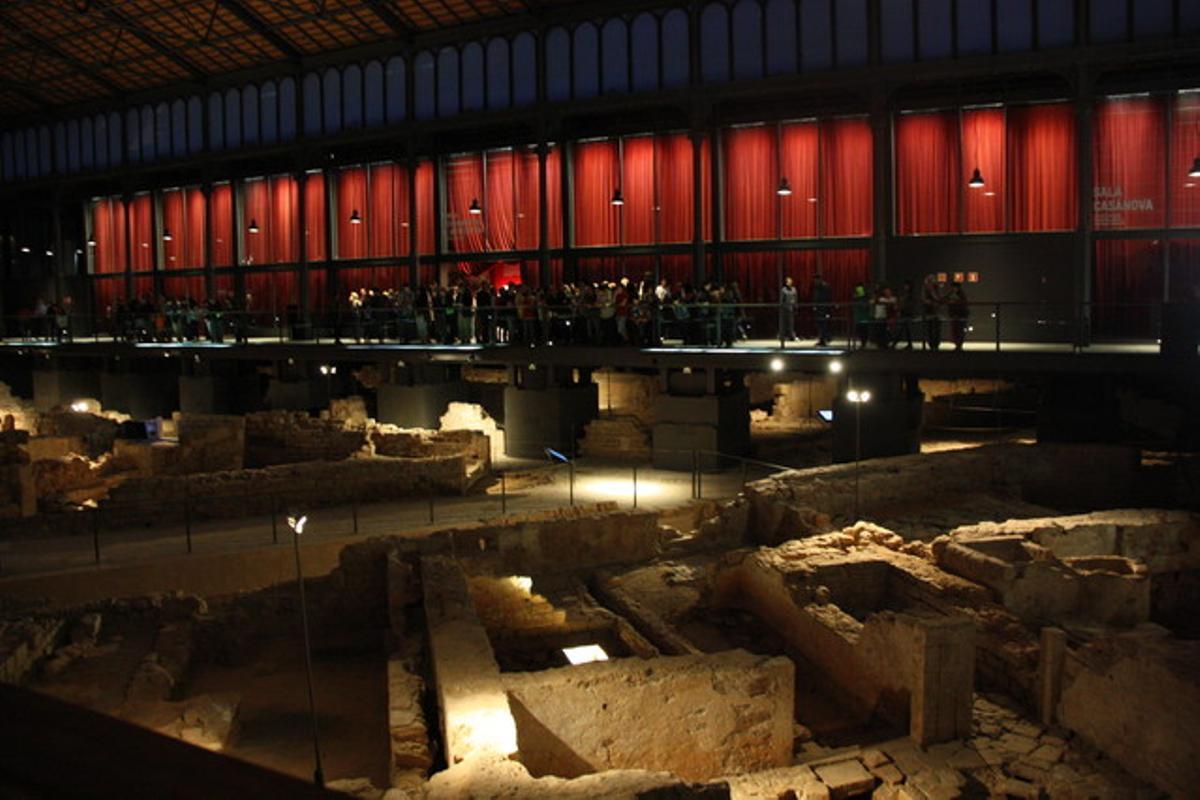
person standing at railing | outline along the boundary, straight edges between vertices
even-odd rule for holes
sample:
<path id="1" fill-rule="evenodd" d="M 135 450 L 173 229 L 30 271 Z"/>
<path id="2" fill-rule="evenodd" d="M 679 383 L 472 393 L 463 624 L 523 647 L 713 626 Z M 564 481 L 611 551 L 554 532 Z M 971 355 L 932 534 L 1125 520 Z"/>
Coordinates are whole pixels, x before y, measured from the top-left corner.
<path id="1" fill-rule="evenodd" d="M 898 323 L 895 338 L 897 344 L 902 338 L 907 342 L 904 349 L 913 350 L 913 324 L 918 312 L 917 296 L 912 281 L 905 281 L 902 286 L 901 292 L 898 298 Z"/>
<path id="2" fill-rule="evenodd" d="M 860 282 L 854 285 L 852 306 L 854 327 L 860 349 L 865 349 L 870 336 L 872 311 L 870 298 L 864 284 Z"/>
<path id="3" fill-rule="evenodd" d="M 624 277 L 616 285 L 613 295 L 613 300 L 615 315 L 616 332 L 620 344 L 629 344 L 628 320 L 630 309 L 629 279 Z"/>
<path id="4" fill-rule="evenodd" d="M 783 342 L 796 340 L 795 325 L 795 319 L 798 294 L 792 279 L 789 275 L 785 278 L 779 294 L 779 340 Z"/>
<path id="5" fill-rule="evenodd" d="M 813 277 L 811 291 L 811 297 L 817 336 L 817 345 L 822 347 L 828 345 L 832 300 L 832 289 L 830 285 L 823 277 L 822 273 L 816 272 Z"/>
<path id="6" fill-rule="evenodd" d="M 950 320 L 952 338 L 956 351 L 961 351 L 964 345 L 969 315 L 969 305 L 967 297 L 960 282 L 954 281 L 951 286 L 946 298 L 948 313 Z"/>
<path id="7" fill-rule="evenodd" d="M 924 325 L 924 343 L 927 348 L 935 351 L 939 349 L 941 340 L 941 330 L 940 307 L 943 299 L 934 275 L 930 274 L 924 278 L 922 290 L 922 313 Z"/>

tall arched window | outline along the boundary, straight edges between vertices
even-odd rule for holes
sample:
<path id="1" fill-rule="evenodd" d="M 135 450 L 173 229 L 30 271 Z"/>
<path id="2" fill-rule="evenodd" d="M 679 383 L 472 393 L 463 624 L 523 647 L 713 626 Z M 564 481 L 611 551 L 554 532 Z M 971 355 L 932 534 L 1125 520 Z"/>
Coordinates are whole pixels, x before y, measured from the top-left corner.
<path id="1" fill-rule="evenodd" d="M 443 117 L 455 116 L 460 112 L 461 106 L 459 79 L 459 53 L 454 47 L 444 47 L 439 51 L 437 63 L 437 115 Z"/>
<path id="2" fill-rule="evenodd" d="M 730 75 L 729 52 L 729 24 L 726 6 L 719 3 L 711 3 L 702 11 L 700 36 L 701 50 L 705 57 L 702 61 L 701 69 L 704 82 L 713 83 L 728 81 Z"/>
<path id="3" fill-rule="evenodd" d="M 414 107 L 415 117 L 420 120 L 432 119 L 435 114 L 435 100 L 434 55 L 428 51 L 423 51 L 416 56 L 414 63 Z"/>
<path id="4" fill-rule="evenodd" d="M 571 95 L 571 48 L 569 34 L 562 27 L 555 27 L 547 33 L 545 42 L 546 62 L 545 70 L 547 98 L 552 101 L 568 100 Z"/>
<path id="5" fill-rule="evenodd" d="M 461 106 L 463 111 L 476 111 L 481 110 L 485 107 L 484 98 L 485 87 L 484 70 L 484 54 L 482 45 L 477 42 L 472 42 L 463 47 L 461 58 L 462 88 Z"/>
<path id="6" fill-rule="evenodd" d="M 658 19 L 652 14 L 647 12 L 639 15 L 635 18 L 631 27 L 632 49 L 632 87 L 634 91 L 652 91 L 658 89 L 659 79 L 659 60 Z"/>
<path id="7" fill-rule="evenodd" d="M 177 158 L 186 156 L 188 151 L 187 146 L 187 135 L 188 131 L 186 102 L 181 98 L 173 101 L 171 107 L 171 135 L 172 139 L 171 148 L 172 155 Z"/>
<path id="8" fill-rule="evenodd" d="M 589 22 L 581 25 L 575 29 L 573 39 L 573 93 L 576 98 L 596 97 L 599 92 L 599 36 L 596 26 Z"/>
<path id="9" fill-rule="evenodd" d="M 247 85 L 241 90 L 242 102 L 243 141 L 245 145 L 256 145 L 260 139 L 259 110 L 259 95 L 258 88 L 254 85 Z"/>
<path id="10" fill-rule="evenodd" d="M 407 112 L 406 89 L 406 69 L 404 59 L 398 56 L 389 59 L 386 64 L 385 71 L 385 86 L 386 120 L 390 123 L 396 123 L 404 120 Z"/>
<path id="11" fill-rule="evenodd" d="M 797 68 L 797 53 L 796 0 L 767 0 L 765 8 L 766 60 L 767 74 L 774 75 L 793 73 Z"/>
<path id="12" fill-rule="evenodd" d="M 80 159 L 81 168 L 85 170 L 91 170 L 94 165 L 93 154 L 94 156 L 94 136 L 91 118 L 83 118 L 80 124 L 81 152 Z M 49 174 L 49 169 L 42 169 L 42 174 Z"/>
<path id="13" fill-rule="evenodd" d="M 278 140 L 278 90 L 274 81 L 266 81 L 259 90 L 260 110 L 259 120 L 261 135 L 261 141 L 265 144 L 275 144 Z"/>
<path id="14" fill-rule="evenodd" d="M 108 118 L 109 162 L 109 167 L 116 167 L 121 165 L 122 161 L 122 151 L 123 135 L 122 118 L 120 114 L 114 111 L 109 113 Z"/>
<path id="15" fill-rule="evenodd" d="M 241 146 L 241 127 L 240 98 L 237 89 L 231 88 L 225 91 L 224 100 L 225 146 L 230 149 L 235 149 Z"/>
<path id="16" fill-rule="evenodd" d="M 624 93 L 629 91 L 629 59 L 628 30 L 623 19 L 616 17 L 605 22 L 602 32 L 602 88 L 605 93 Z"/>
<path id="17" fill-rule="evenodd" d="M 192 96 L 187 100 L 188 134 L 188 154 L 195 154 L 201 152 L 204 146 L 203 137 L 203 104 L 199 96 Z"/>
<path id="18" fill-rule="evenodd" d="M 310 73 L 305 76 L 303 83 L 304 130 L 305 136 L 320 136 L 322 132 L 322 90 L 320 77 L 315 73 Z"/>
<path id="19" fill-rule="evenodd" d="M 141 163 L 141 139 L 140 134 L 141 128 L 138 109 L 128 109 L 124 117 L 125 129 L 125 141 L 127 162 L 132 164 Z M 220 95 L 216 94 L 216 105 L 221 106 Z M 71 148 L 68 147 L 68 154 Z"/>
<path id="20" fill-rule="evenodd" d="M 510 81 L 510 65 L 508 40 L 502 37 L 496 37 L 488 41 L 486 53 L 487 107 L 492 110 L 507 108 L 511 104 Z"/>
<path id="21" fill-rule="evenodd" d="M 688 84 L 690 73 L 690 52 L 688 35 L 689 23 L 687 13 L 680 9 L 675 9 L 666 13 L 662 19 L 662 83 L 664 88 L 679 88 Z"/>
<path id="22" fill-rule="evenodd" d="M 154 108 L 149 105 L 145 105 L 140 110 L 141 131 L 141 140 L 143 161 L 147 163 L 153 162 L 157 157 L 157 143 Z"/>
<path id="23" fill-rule="evenodd" d="M 364 71 L 364 120 L 366 125 L 372 127 L 383 124 L 386 110 L 384 88 L 384 69 L 381 62 L 373 60 L 368 63 Z"/>
<path id="24" fill-rule="evenodd" d="M 291 141 L 296 137 L 298 124 L 296 98 L 296 82 L 294 78 L 288 77 L 280 81 L 279 88 L 279 136 L 282 141 Z"/>
<path id="25" fill-rule="evenodd" d="M 95 158 L 97 168 L 103 170 L 109 166 L 108 120 L 105 114 L 97 114 L 93 121 L 93 128 L 95 140 Z M 54 130 L 57 137 L 58 125 Z"/>
<path id="26" fill-rule="evenodd" d="M 344 68 L 342 78 L 342 86 L 344 113 L 344 127 L 352 129 L 361 127 L 363 123 L 363 78 L 361 68 L 356 64 L 350 64 Z"/>
<path id="27" fill-rule="evenodd" d="M 171 133 L 171 121 L 170 108 L 166 102 L 161 102 L 155 107 L 154 112 L 155 137 L 158 156 L 165 159 L 171 155 L 172 140 Z"/>
<path id="28" fill-rule="evenodd" d="M 533 105 L 537 100 L 537 65 L 536 42 L 532 34 L 526 32 L 517 35 L 512 42 L 513 105 L 518 106 Z"/>
<path id="29" fill-rule="evenodd" d="M 733 11 L 732 19 L 733 35 L 733 76 L 738 79 L 752 79 L 761 77 L 763 73 L 763 45 L 762 10 L 757 0 L 739 0 Z"/>
<path id="30" fill-rule="evenodd" d="M 322 75 L 322 111 L 322 129 L 325 134 L 331 134 L 340 131 L 342 127 L 342 109 L 341 80 L 339 72 L 334 68 L 330 68 Z"/>

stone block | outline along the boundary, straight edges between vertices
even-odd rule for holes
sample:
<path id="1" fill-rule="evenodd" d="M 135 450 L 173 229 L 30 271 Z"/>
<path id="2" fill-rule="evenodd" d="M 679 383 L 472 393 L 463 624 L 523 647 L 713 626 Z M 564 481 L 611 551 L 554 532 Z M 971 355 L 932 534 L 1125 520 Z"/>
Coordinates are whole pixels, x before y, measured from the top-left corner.
<path id="1" fill-rule="evenodd" d="M 828 786 L 832 800 L 843 800 L 861 795 L 872 790 L 876 783 L 876 778 L 864 768 L 861 762 L 856 759 L 816 766 L 814 771 L 819 779 Z"/>

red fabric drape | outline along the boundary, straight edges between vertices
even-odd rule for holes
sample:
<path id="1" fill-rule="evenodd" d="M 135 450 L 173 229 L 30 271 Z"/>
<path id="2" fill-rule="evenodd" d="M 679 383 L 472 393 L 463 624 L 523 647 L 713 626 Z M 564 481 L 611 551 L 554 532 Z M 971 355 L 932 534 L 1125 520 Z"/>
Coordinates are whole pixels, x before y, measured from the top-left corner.
<path id="1" fill-rule="evenodd" d="M 417 201 L 416 214 L 418 230 L 418 253 L 423 254 L 432 254 L 435 250 L 434 217 L 434 170 L 432 161 L 421 161 L 418 165 L 415 177 Z"/>
<path id="2" fill-rule="evenodd" d="M 1169 180 L 1172 194 L 1171 226 L 1200 226 L 1200 179 L 1187 176 L 1196 157 L 1200 157 L 1200 93 L 1190 92 L 1177 96 L 1174 103 L 1171 138 L 1171 159 Z"/>
<path id="3" fill-rule="evenodd" d="M 706 241 L 713 241 L 713 192 L 711 176 L 712 172 L 712 149 L 710 139 L 706 137 L 702 143 L 701 152 L 701 166 L 702 176 L 701 185 L 702 193 L 701 200 L 703 207 L 701 216 L 702 220 L 702 238 Z"/>
<path id="4" fill-rule="evenodd" d="M 269 247 L 271 228 L 269 187 L 266 179 L 252 179 L 242 183 L 242 206 L 245 229 L 243 233 L 243 247 L 240 255 L 242 264 L 255 267 L 270 263 Z M 257 226 L 259 232 L 255 233 L 251 226 Z"/>
<path id="5" fill-rule="evenodd" d="M 679 243 L 690 242 L 693 237 L 694 190 L 692 173 L 693 147 L 691 139 L 687 134 L 677 133 L 655 136 L 655 163 L 657 178 L 655 193 L 656 216 L 658 223 L 658 241 L 662 243 Z"/>
<path id="6" fill-rule="evenodd" d="M 819 204 L 818 189 L 819 125 L 813 122 L 783 124 L 780 131 L 780 177 L 786 177 L 792 190 L 792 195 L 779 198 L 783 238 L 810 238 L 818 235 L 818 214 Z"/>
<path id="7" fill-rule="evenodd" d="M 740 290 L 743 301 L 749 303 L 772 303 L 777 302 L 783 253 L 775 252 L 732 253 L 724 258 L 724 269 L 727 283 L 737 283 Z"/>
<path id="8" fill-rule="evenodd" d="M 1200 239 L 1172 239 L 1169 243 L 1169 256 L 1170 270 L 1169 281 L 1170 297 L 1171 301 L 1200 302 Z"/>
<path id="9" fill-rule="evenodd" d="M 821 191 L 819 195 L 823 236 L 869 236 L 872 232 L 873 175 L 872 132 L 869 122 L 864 119 L 837 119 L 821 123 Z"/>
<path id="10" fill-rule="evenodd" d="M 397 255 L 400 238 L 398 234 L 401 229 L 400 223 L 405 217 L 400 214 L 396 204 L 403 197 L 405 210 L 407 206 L 406 186 L 400 187 L 406 191 L 400 192 L 397 185 L 405 183 L 400 175 L 404 170 L 393 163 L 372 164 L 368 167 L 369 183 L 368 196 L 363 223 L 367 230 L 368 255 L 372 257 L 383 257 Z"/>
<path id="11" fill-rule="evenodd" d="M 119 298 L 124 298 L 125 292 L 125 283 L 123 277 L 105 277 L 93 279 L 92 290 L 94 306 L 94 313 L 99 316 L 107 317 L 111 316 L 115 304 Z"/>
<path id="12" fill-rule="evenodd" d="M 170 299 L 191 299 L 201 303 L 206 300 L 204 276 L 200 275 L 188 276 L 164 277 L 163 282 L 164 296 Z"/>
<path id="13" fill-rule="evenodd" d="M 133 297 L 142 300 L 149 300 L 153 301 L 157 296 L 154 286 L 154 278 L 150 275 L 143 275 L 134 277 L 133 286 Z"/>
<path id="14" fill-rule="evenodd" d="M 213 185 L 209 200 L 209 221 L 211 233 L 211 247 L 212 263 L 214 267 L 232 267 L 233 249 L 233 199 L 231 183 L 222 183 Z"/>
<path id="15" fill-rule="evenodd" d="M 1010 108 L 1008 116 L 1009 158 L 1012 179 L 1011 196 L 1011 229 L 1017 231 L 1049 231 L 1075 229 L 1077 220 L 1077 167 L 1075 155 L 1075 135 L 1074 110 L 1065 103 Z"/>
<path id="16" fill-rule="evenodd" d="M 270 263 L 295 263 L 299 261 L 298 242 L 299 220 L 298 190 L 295 178 L 290 175 L 279 175 L 269 179 L 270 201 L 269 228 L 264 232 L 268 235 Z"/>
<path id="17" fill-rule="evenodd" d="M 1093 283 L 1093 331 L 1107 336 L 1148 338 L 1154 335 L 1152 306 L 1161 302 L 1163 293 L 1163 275 L 1162 266 L 1163 246 L 1159 240 L 1101 240 L 1096 243 Z"/>
<path id="18" fill-rule="evenodd" d="M 282 316 L 289 305 L 298 304 L 298 294 L 296 288 L 296 277 L 294 271 L 286 270 L 273 272 L 262 272 L 248 271 L 245 276 L 247 310 L 274 314 Z"/>
<path id="19" fill-rule="evenodd" d="M 184 198 L 182 190 L 176 189 L 163 191 L 161 200 L 163 219 L 163 268 L 167 270 L 184 269 L 181 256 L 186 234 L 185 227 Z M 166 237 L 169 233 L 171 237 L 168 241 Z"/>
<path id="20" fill-rule="evenodd" d="M 561 172 L 562 166 L 562 150 L 557 146 L 552 146 L 547 155 L 547 196 L 544 200 L 547 206 L 549 247 L 554 248 L 561 248 L 563 244 Z M 561 259 L 557 264 L 561 280 Z"/>
<path id="21" fill-rule="evenodd" d="M 484 251 L 485 239 L 484 214 L 469 214 L 472 203 L 478 204 L 481 210 L 484 199 L 482 155 L 476 153 L 455 156 L 448 159 L 445 165 L 445 179 L 446 193 L 443 222 L 449 252 L 460 253 L 476 253 Z"/>
<path id="22" fill-rule="evenodd" d="M 1119 229 L 1161 227 L 1165 224 L 1165 108 L 1161 99 L 1148 97 L 1103 101 L 1096 107 L 1093 149 L 1094 190 L 1093 207 L 1093 225 L 1099 229 Z"/>
<path id="23" fill-rule="evenodd" d="M 486 196 L 483 209 L 486 233 L 485 247 L 489 251 L 508 251 L 516 248 L 516 217 L 518 184 L 517 180 L 516 157 L 512 149 L 488 151 L 485 155 L 486 173 Z"/>
<path id="24" fill-rule="evenodd" d="M 1005 157 L 1006 115 L 1004 109 L 973 109 L 962 111 L 962 166 L 960 185 L 963 196 L 963 219 L 965 232 L 996 232 L 1005 230 L 1004 212 L 1008 183 Z M 977 167 L 984 180 L 984 186 L 975 190 L 966 185 Z"/>
<path id="25" fill-rule="evenodd" d="M 326 310 L 329 306 L 327 295 L 327 270 L 323 268 L 310 268 L 308 275 L 309 299 L 312 309 L 317 311 Z"/>
<path id="26" fill-rule="evenodd" d="M 523 149 L 516 153 L 515 229 L 515 246 L 519 249 L 535 249 L 540 246 L 539 237 L 540 191 L 538 157 L 535 150 Z M 551 218 L 549 222 L 552 230 L 557 221 Z M 550 173 L 549 163 L 546 171 Z"/>
<path id="27" fill-rule="evenodd" d="M 692 260 L 690 256 L 668 255 L 662 257 L 659 267 L 659 277 L 667 279 L 672 286 L 692 281 Z M 629 276 L 631 280 L 640 280 L 644 274 L 645 270 L 637 272 L 631 272 Z"/>
<path id="28" fill-rule="evenodd" d="M 153 200 L 150 192 L 136 195 L 129 206 L 129 232 L 131 245 L 130 262 L 132 270 L 136 272 L 149 271 L 154 268 L 155 246 L 153 215 Z"/>
<path id="29" fill-rule="evenodd" d="M 960 230 L 959 201 L 966 179 L 962 178 L 964 165 L 960 165 L 959 115 L 956 111 L 899 115 L 896 119 L 895 132 L 897 231 L 900 235 L 952 233 Z M 973 156 L 965 156 L 969 171 L 975 168 Z"/>
<path id="30" fill-rule="evenodd" d="M 577 142 L 574 151 L 574 208 L 575 244 L 579 246 L 613 245 L 619 244 L 620 210 L 611 203 L 619 181 L 618 150 L 616 141 Z"/>
<path id="31" fill-rule="evenodd" d="M 227 273 L 215 275 L 213 281 L 213 287 L 214 295 L 218 298 L 232 298 L 234 287 L 234 280 L 232 275 Z"/>
<path id="32" fill-rule="evenodd" d="M 180 232 L 184 238 L 180 252 L 182 256 L 182 266 L 189 268 L 203 268 L 205 261 L 205 253 L 207 222 L 207 200 L 202 189 L 195 186 L 184 190 L 184 223 Z"/>
<path id="33" fill-rule="evenodd" d="M 777 190 L 780 178 L 776 155 L 776 128 L 767 126 L 728 129 L 724 134 L 725 212 L 725 235 L 728 240 L 750 240 L 775 238 L 777 223 Z"/>
<path id="34" fill-rule="evenodd" d="M 326 238 L 327 227 L 326 214 L 326 198 L 324 173 L 308 173 L 305 178 L 305 211 L 304 234 L 306 238 L 306 259 L 311 264 L 325 261 L 327 257 Z M 315 298 L 316 294 L 309 296 Z"/>
<path id="35" fill-rule="evenodd" d="M 622 244 L 654 244 L 656 237 L 657 200 L 655 194 L 655 142 L 652 136 L 625 137 L 621 146 L 622 173 L 621 184 L 625 204 L 617 209 L 620 220 L 618 242 Z"/>
<path id="36" fill-rule="evenodd" d="M 92 206 L 92 235 L 96 245 L 92 250 L 94 274 L 108 274 L 123 273 L 126 268 L 126 211 L 124 202 L 118 198 L 103 198 L 94 202 Z"/>
<path id="37" fill-rule="evenodd" d="M 364 167 L 353 167 L 341 170 L 338 174 L 336 220 L 337 241 L 336 258 L 341 259 L 353 259 L 367 257 L 367 219 L 371 212 L 368 205 L 367 190 L 367 175 Z M 358 223 L 350 222 L 357 210 Z"/>

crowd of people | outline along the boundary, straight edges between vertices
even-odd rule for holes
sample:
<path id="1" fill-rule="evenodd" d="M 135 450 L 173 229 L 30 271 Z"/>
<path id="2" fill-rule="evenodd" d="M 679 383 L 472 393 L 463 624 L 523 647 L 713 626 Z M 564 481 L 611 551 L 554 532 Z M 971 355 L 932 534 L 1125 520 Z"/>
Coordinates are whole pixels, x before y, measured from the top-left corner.
<path id="1" fill-rule="evenodd" d="M 416 287 L 351 289 L 333 312 L 316 316 L 316 325 L 339 340 L 451 344 L 572 344 L 652 346 L 671 340 L 690 345 L 727 346 L 751 338 L 796 341 L 800 328 L 821 347 L 845 336 L 850 346 L 912 349 L 916 340 L 927 350 L 940 348 L 944 322 L 948 320 L 951 343 L 961 351 L 968 328 L 969 305 L 961 283 L 926 277 L 919 291 L 907 280 L 897 293 L 882 283 L 869 290 L 863 282 L 854 285 L 849 303 L 837 301 L 830 283 L 818 272 L 803 294 L 790 277 L 784 278 L 776 303 L 746 303 L 737 282 L 695 285 L 650 276 L 563 284 L 547 288 L 516 284 L 495 287 L 485 279 L 462 278 L 444 286 L 432 283 Z M 109 328 L 114 336 L 125 341 L 155 342 L 208 340 L 246 342 L 258 319 L 250 294 L 239 311 L 232 292 L 222 291 L 210 299 L 149 297 L 115 301 L 107 310 Z M 69 297 L 64 306 L 39 303 L 32 317 L 58 337 L 70 337 Z M 279 314 L 269 314 L 268 326 L 295 338 L 305 338 L 301 311 L 293 304 Z"/>

